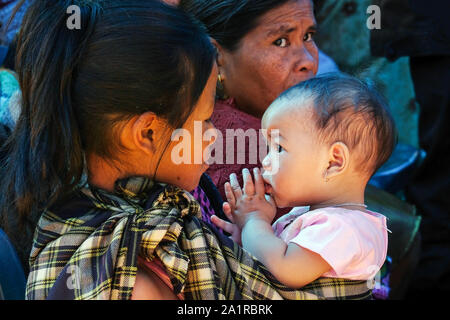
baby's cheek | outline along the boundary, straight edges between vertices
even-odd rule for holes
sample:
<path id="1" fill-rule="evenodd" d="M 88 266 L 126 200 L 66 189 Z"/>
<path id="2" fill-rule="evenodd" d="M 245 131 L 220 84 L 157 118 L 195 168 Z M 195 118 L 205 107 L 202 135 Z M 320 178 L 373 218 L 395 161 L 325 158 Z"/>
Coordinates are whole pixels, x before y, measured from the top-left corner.
<path id="1" fill-rule="evenodd" d="M 280 168 L 281 170 L 273 174 L 273 176 L 272 180 L 274 183 L 274 187 L 278 193 L 279 192 L 280 192 L 284 194 L 288 191 L 290 182 L 293 177 L 289 174 Z"/>

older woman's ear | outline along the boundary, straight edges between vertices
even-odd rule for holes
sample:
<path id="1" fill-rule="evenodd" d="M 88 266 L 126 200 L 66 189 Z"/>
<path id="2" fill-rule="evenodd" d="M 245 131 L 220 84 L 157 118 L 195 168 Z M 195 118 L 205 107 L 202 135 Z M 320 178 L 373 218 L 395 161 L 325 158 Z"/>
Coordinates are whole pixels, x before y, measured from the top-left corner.
<path id="1" fill-rule="evenodd" d="M 346 144 L 342 142 L 336 142 L 332 144 L 329 150 L 328 157 L 328 166 L 324 173 L 324 179 L 327 181 L 345 172 L 349 164 L 349 157 L 350 155 L 349 150 Z"/>
<path id="2" fill-rule="evenodd" d="M 218 70 L 218 74 L 217 91 L 216 93 L 220 100 L 221 99 L 226 99 L 229 97 L 227 93 L 226 92 L 225 86 L 225 82 L 227 78 L 225 62 L 226 62 L 225 55 L 225 51 L 223 47 L 214 39 L 210 38 L 212 43 L 216 49 L 217 54 L 216 55 L 216 61 Z"/>
<path id="3" fill-rule="evenodd" d="M 224 51 L 223 47 L 215 40 L 216 39 L 210 38 L 212 43 L 216 49 L 217 50 L 217 54 L 216 61 L 220 72 L 220 66 L 221 68 L 224 64 Z"/>

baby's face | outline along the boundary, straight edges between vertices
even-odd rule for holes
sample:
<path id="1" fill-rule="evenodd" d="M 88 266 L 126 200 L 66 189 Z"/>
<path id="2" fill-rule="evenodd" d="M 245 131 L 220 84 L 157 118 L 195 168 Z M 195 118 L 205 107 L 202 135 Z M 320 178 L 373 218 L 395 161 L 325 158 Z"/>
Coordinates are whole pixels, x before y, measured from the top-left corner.
<path id="1" fill-rule="evenodd" d="M 285 207 L 307 205 L 320 202 L 324 186 L 324 174 L 327 167 L 328 147 L 317 139 L 318 134 L 312 119 L 313 113 L 312 109 L 307 106 L 301 108 L 278 104 L 281 106 L 274 105 L 265 112 L 262 122 L 262 128 L 267 130 L 265 137 L 269 148 L 269 152 L 262 162 L 263 168 L 263 177 L 266 184 L 266 192 L 271 194 L 274 198 L 278 207 Z"/>

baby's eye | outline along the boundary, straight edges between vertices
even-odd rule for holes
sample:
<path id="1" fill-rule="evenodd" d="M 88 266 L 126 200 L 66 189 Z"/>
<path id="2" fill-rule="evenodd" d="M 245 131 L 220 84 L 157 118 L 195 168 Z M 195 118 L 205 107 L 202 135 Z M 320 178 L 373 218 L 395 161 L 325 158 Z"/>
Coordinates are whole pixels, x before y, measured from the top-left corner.
<path id="1" fill-rule="evenodd" d="M 285 38 L 280 38 L 273 42 L 276 46 L 283 47 L 281 48 L 287 47 L 288 43 L 287 39 Z"/>
<path id="2" fill-rule="evenodd" d="M 278 145 L 278 153 L 282 153 L 280 152 L 284 151 L 283 147 L 280 145 Z"/>
<path id="3" fill-rule="evenodd" d="M 309 32 L 307 33 L 306 33 L 303 39 L 303 41 L 310 42 L 308 41 L 312 41 L 314 40 L 313 38 L 314 34 L 313 32 Z"/>

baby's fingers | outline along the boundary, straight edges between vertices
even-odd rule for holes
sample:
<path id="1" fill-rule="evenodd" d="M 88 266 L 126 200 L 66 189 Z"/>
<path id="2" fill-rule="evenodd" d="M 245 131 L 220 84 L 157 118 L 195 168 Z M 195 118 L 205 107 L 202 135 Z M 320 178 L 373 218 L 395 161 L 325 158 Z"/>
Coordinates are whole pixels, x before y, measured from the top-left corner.
<path id="1" fill-rule="evenodd" d="M 276 207 L 276 203 L 273 197 L 267 194 L 265 194 L 265 198 L 267 202 L 269 202 L 272 206 Z"/>
<path id="2" fill-rule="evenodd" d="M 235 173 L 232 173 L 230 176 L 230 184 L 231 188 L 235 201 L 237 200 L 235 199 L 240 199 L 242 196 L 242 190 L 238 181 L 238 179 Z"/>
<path id="3" fill-rule="evenodd" d="M 234 223 L 234 217 L 233 219 L 232 209 L 230 204 L 231 203 L 225 202 L 223 204 L 223 210 L 228 219 L 233 223 Z"/>
<path id="4" fill-rule="evenodd" d="M 236 204 L 236 199 L 234 195 L 234 193 L 229 182 L 226 182 L 224 186 L 225 194 L 229 205 L 231 209 L 235 208 Z"/>
<path id="5" fill-rule="evenodd" d="M 234 230 L 234 225 L 231 223 L 224 220 L 220 218 L 215 215 L 214 215 L 212 216 L 211 217 L 211 222 L 218 227 L 226 232 L 230 234 L 232 234 Z"/>
<path id="6" fill-rule="evenodd" d="M 254 173 L 255 181 L 255 190 L 256 194 L 263 195 L 265 194 L 265 188 L 263 179 L 260 171 L 257 167 L 253 169 Z"/>
<path id="7" fill-rule="evenodd" d="M 255 188 L 254 186 L 252 177 L 249 170 L 246 168 L 245 167 L 242 171 L 243 181 L 243 186 L 244 184 L 243 190 L 246 195 L 251 196 L 255 194 Z"/>

